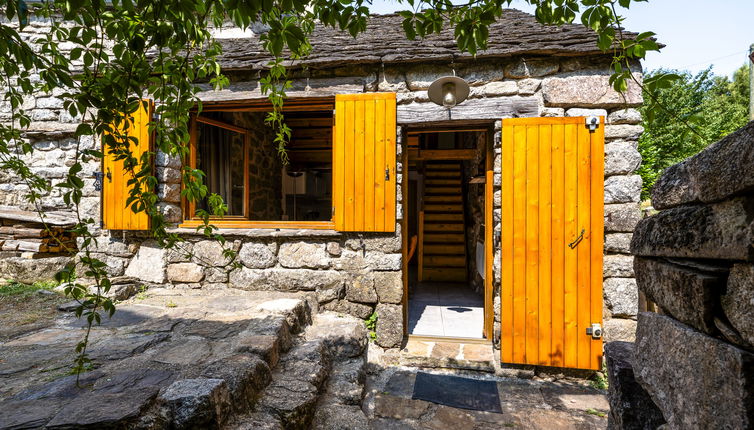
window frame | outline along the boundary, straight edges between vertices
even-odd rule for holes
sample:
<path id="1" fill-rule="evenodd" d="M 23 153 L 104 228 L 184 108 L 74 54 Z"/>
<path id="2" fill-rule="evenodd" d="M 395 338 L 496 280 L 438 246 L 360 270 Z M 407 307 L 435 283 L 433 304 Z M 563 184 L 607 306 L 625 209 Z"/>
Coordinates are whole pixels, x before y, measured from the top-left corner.
<path id="1" fill-rule="evenodd" d="M 244 134 L 244 164 L 246 168 L 244 172 L 245 195 L 244 204 L 244 215 L 228 216 L 222 217 L 210 216 L 210 223 L 219 228 L 250 229 L 298 229 L 335 230 L 335 223 L 331 217 L 329 221 L 277 221 L 249 220 L 250 179 L 248 171 L 249 156 L 250 148 L 252 144 L 250 134 L 247 129 L 208 118 L 202 118 L 200 113 L 194 109 L 191 113 L 189 128 L 190 132 L 188 164 L 192 169 L 196 168 L 198 126 L 200 122 L 224 128 Z M 272 104 L 266 99 L 228 102 L 204 102 L 201 112 L 267 112 L 272 110 Z M 290 112 L 323 111 L 327 110 L 332 111 L 334 116 L 335 102 L 335 97 L 320 97 L 316 98 L 295 98 L 287 99 L 283 107 L 283 112 Z M 182 206 L 183 219 L 179 227 L 184 228 L 195 228 L 203 226 L 201 218 L 195 216 L 196 204 L 182 197 Z M 333 120 L 333 133 L 335 125 Z"/>

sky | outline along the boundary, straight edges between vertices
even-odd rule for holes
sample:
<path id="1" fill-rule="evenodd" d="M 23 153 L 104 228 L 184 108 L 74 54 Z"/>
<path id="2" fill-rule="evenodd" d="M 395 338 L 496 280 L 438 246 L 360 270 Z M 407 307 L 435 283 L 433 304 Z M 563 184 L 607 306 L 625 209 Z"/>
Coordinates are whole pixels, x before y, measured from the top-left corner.
<path id="1" fill-rule="evenodd" d="M 659 41 L 667 45 L 660 53 L 650 53 L 644 63 L 645 70 L 664 68 L 687 70 L 693 73 L 703 70 L 712 65 L 715 74 L 731 76 L 733 72 L 747 61 L 749 46 L 754 43 L 754 0 L 650 0 L 645 3 L 632 3 L 631 9 L 618 12 L 627 18 L 625 26 L 628 30 L 636 32 L 651 31 L 655 32 Z M 387 13 L 407 8 L 392 0 L 374 0 L 371 10 L 375 13 Z M 532 13 L 534 8 L 522 0 L 513 0 L 511 6 Z"/>

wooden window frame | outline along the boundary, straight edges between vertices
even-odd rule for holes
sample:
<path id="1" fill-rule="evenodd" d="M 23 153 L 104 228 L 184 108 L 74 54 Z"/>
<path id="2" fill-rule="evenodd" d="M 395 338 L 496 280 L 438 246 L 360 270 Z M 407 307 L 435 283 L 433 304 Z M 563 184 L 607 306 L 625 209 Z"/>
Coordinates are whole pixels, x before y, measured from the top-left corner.
<path id="1" fill-rule="evenodd" d="M 192 169 L 196 168 L 198 145 L 197 139 L 198 133 L 198 124 L 203 123 L 216 126 L 244 134 L 244 182 L 245 186 L 244 215 L 240 216 L 210 217 L 210 223 L 219 228 L 246 229 L 294 229 L 335 230 L 335 224 L 332 218 L 328 221 L 278 221 L 250 220 L 250 178 L 248 172 L 248 164 L 250 160 L 251 137 L 247 129 L 201 116 L 197 111 L 191 113 L 188 164 Z M 225 102 L 203 103 L 202 112 L 266 112 L 271 110 L 272 106 L 266 98 L 262 100 L 250 100 L 234 102 Z M 282 111 L 334 111 L 334 96 L 311 99 L 294 98 L 286 100 Z M 179 227 L 184 228 L 196 228 L 204 225 L 203 221 L 194 215 L 196 208 L 195 203 L 183 198 L 182 203 L 183 220 Z"/>

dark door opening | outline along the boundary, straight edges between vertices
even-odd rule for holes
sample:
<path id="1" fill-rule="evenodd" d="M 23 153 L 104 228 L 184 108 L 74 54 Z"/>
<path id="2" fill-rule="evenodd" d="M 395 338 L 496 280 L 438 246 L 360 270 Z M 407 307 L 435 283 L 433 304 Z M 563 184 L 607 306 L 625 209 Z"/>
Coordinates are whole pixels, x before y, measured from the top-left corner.
<path id="1" fill-rule="evenodd" d="M 420 336 L 466 338 L 484 338 L 487 313 L 485 298 L 486 289 L 485 242 L 485 213 L 488 134 L 486 130 L 438 131 L 409 134 L 407 141 L 408 165 L 407 207 L 406 211 L 408 252 L 407 267 L 408 275 L 407 330 L 409 335 Z"/>

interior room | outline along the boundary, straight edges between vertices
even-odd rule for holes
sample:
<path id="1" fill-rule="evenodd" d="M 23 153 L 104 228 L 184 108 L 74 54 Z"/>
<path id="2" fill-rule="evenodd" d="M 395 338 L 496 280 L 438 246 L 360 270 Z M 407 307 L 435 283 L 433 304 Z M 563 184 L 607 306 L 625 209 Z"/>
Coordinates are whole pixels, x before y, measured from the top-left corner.
<path id="1" fill-rule="evenodd" d="M 215 193 L 222 197 L 228 209 L 226 218 L 236 218 L 255 221 L 330 221 L 332 209 L 332 111 L 310 112 L 286 112 L 285 123 L 291 130 L 291 136 L 284 153 L 280 153 L 275 142 L 275 131 L 265 121 L 267 113 L 260 111 L 247 112 L 219 111 L 202 113 L 195 117 L 192 138 L 197 148 L 194 166 L 205 173 L 204 182 L 208 188 L 208 194 Z M 195 207 L 199 210 L 210 210 L 207 198 Z M 286 157 L 289 163 L 282 163 Z"/>
<path id="2" fill-rule="evenodd" d="M 487 131 L 483 130 L 439 131 L 410 132 L 407 139 L 408 163 L 408 192 L 406 208 L 408 231 L 408 334 L 415 336 L 470 338 L 483 338 L 484 314 L 485 199 Z"/>

